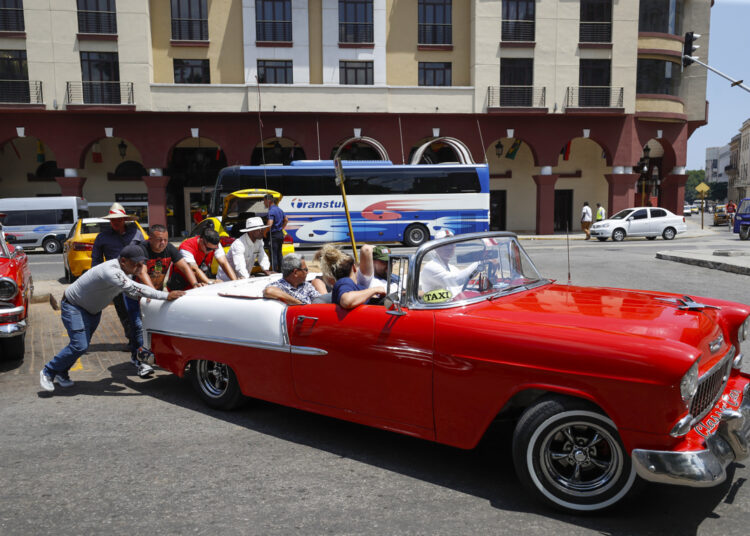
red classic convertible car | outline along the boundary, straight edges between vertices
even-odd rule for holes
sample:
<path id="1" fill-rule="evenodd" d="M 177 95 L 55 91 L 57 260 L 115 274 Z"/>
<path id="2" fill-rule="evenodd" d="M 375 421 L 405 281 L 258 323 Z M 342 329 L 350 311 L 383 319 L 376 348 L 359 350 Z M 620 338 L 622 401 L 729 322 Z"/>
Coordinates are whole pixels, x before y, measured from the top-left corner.
<path id="1" fill-rule="evenodd" d="M 2 228 L 2 221 L 5 215 L 0 213 L 0 358 L 14 360 L 19 360 L 23 358 L 25 349 L 25 333 L 27 326 L 28 309 L 33 288 L 28 258 L 21 247 L 7 244 Z"/>
<path id="2" fill-rule="evenodd" d="M 364 305 L 349 311 L 332 304 L 291 306 L 260 298 L 268 277 L 226 283 L 190 290 L 184 298 L 171 302 L 143 300 L 144 326 L 157 364 L 180 376 L 187 375 L 204 401 L 213 407 L 231 409 L 244 395 L 467 449 L 475 447 L 494 419 L 511 417 L 515 423 L 512 449 L 516 470 L 523 485 L 544 502 L 568 511 L 595 511 L 616 503 L 630 491 L 636 479 L 698 487 L 716 485 L 726 479 L 726 466 L 747 456 L 750 433 L 750 376 L 742 373 L 742 345 L 749 345 L 750 307 L 739 303 L 646 291 L 561 285 L 540 276 L 513 233 L 479 233 L 426 242 L 412 255 L 390 255 L 389 269 L 396 277 L 389 283 L 385 305 Z"/>

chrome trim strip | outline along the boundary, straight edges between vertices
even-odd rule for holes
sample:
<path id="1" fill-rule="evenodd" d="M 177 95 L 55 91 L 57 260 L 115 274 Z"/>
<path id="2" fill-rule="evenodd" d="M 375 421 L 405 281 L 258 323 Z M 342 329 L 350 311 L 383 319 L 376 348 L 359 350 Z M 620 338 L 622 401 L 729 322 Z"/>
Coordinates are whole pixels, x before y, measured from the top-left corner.
<path id="1" fill-rule="evenodd" d="M 640 449 L 634 449 L 631 454 L 633 464 L 639 476 L 648 481 L 695 487 L 710 487 L 722 483 L 726 478 L 726 468 L 731 462 L 745 460 L 750 453 L 750 383 L 743 390 L 743 400 L 738 410 L 724 410 L 721 415 L 721 421 L 716 432 L 706 440 L 706 449 L 698 451 L 660 451 Z"/>
<path id="2" fill-rule="evenodd" d="M 547 279 L 543 279 L 513 289 L 506 292 L 501 291 L 496 293 L 489 293 L 471 298 L 449 303 L 427 304 L 416 301 L 408 308 L 414 310 L 447 309 L 459 307 L 492 299 L 498 299 L 503 297 L 512 295 L 516 293 L 529 290 L 552 283 L 552 281 Z"/>
<path id="3" fill-rule="evenodd" d="M 735 358 L 733 362 L 733 368 L 736 369 L 741 369 L 744 355 L 740 352 Z"/>
<path id="4" fill-rule="evenodd" d="M 6 315 L 11 315 L 23 312 L 24 308 L 23 304 L 22 306 L 19 306 L 7 309 L 0 307 L 0 317 Z"/>
<path id="5" fill-rule="evenodd" d="M 8 338 L 17 336 L 22 335 L 26 331 L 28 326 L 27 319 L 25 319 L 20 321 L 12 323 L 4 324 L 0 325 L 0 338 Z"/>
<path id="6" fill-rule="evenodd" d="M 312 347 L 294 346 L 287 344 L 280 344 L 253 342 L 244 340 L 224 337 L 204 337 L 182 333 L 162 331 L 164 330 L 149 329 L 145 330 L 145 334 L 150 338 L 153 333 L 187 339 L 222 343 L 258 349 L 303 355 L 327 355 L 328 351 Z"/>
<path id="7" fill-rule="evenodd" d="M 19 289 L 18 285 L 15 280 L 9 277 L 0 277 L 0 281 L 7 281 L 11 283 L 15 288 L 15 289 L 12 295 L 4 297 L 3 299 L 6 300 L 11 300 L 17 296 Z"/>

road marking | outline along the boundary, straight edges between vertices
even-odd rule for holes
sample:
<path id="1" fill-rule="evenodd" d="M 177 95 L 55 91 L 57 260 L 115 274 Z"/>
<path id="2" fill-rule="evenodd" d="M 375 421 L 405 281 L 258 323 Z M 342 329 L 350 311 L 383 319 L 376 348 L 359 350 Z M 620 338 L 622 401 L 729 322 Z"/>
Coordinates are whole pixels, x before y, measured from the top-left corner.
<path id="1" fill-rule="evenodd" d="M 83 370 L 84 368 L 81 362 L 80 357 L 75 363 L 75 364 L 68 370 L 73 371 Z"/>

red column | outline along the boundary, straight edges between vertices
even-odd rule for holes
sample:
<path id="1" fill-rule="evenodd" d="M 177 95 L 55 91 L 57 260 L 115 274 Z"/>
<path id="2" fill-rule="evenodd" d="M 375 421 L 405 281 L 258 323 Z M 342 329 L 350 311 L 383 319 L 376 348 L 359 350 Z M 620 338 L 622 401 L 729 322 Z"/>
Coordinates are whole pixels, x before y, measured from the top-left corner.
<path id="1" fill-rule="evenodd" d="M 683 213 L 685 186 L 688 176 L 684 174 L 669 174 L 664 177 L 661 184 L 661 206 L 674 213 L 680 215 Z"/>
<path id="2" fill-rule="evenodd" d="M 537 186 L 536 199 L 536 235 L 554 234 L 554 188 L 559 175 L 532 175 Z"/>
<path id="3" fill-rule="evenodd" d="M 148 208 L 149 226 L 156 224 L 167 225 L 166 208 L 166 188 L 170 178 L 169 176 L 143 176 L 142 179 L 145 183 L 147 187 L 148 201 Z"/>
<path id="4" fill-rule="evenodd" d="M 608 215 L 612 215 L 624 209 L 632 206 L 637 182 L 640 175 L 636 173 L 624 174 L 604 174 L 609 185 L 608 198 Z"/>
<path id="5" fill-rule="evenodd" d="M 88 178 L 85 177 L 54 177 L 60 187 L 62 196 L 70 196 L 83 197 L 83 192 L 82 194 L 83 186 Z"/>

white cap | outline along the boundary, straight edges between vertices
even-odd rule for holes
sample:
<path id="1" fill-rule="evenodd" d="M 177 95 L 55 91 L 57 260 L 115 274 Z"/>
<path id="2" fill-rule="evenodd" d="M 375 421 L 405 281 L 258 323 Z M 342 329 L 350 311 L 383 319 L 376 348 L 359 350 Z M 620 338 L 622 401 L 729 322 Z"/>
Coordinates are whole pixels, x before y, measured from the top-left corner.
<path id="1" fill-rule="evenodd" d="M 440 239 L 455 236 L 453 232 L 449 229 L 445 228 L 447 229 L 442 229 L 437 232 L 435 236 L 436 239 Z"/>

